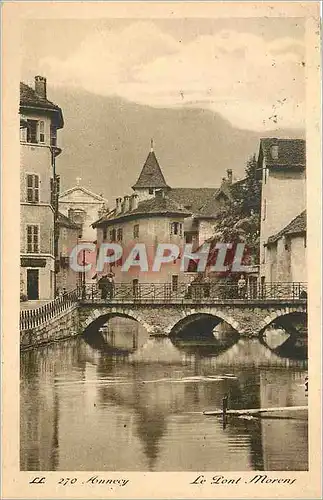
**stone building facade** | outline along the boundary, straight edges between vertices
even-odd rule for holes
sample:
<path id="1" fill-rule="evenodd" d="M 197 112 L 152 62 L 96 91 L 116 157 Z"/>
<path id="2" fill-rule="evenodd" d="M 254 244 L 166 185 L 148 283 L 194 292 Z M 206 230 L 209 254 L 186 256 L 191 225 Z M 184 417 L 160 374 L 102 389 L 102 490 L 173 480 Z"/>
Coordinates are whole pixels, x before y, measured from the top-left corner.
<path id="1" fill-rule="evenodd" d="M 57 132 L 64 125 L 62 112 L 61 108 L 47 99 L 46 78 L 36 75 L 34 89 L 24 83 L 20 83 L 20 144 L 21 148 L 20 175 L 20 210 L 21 220 L 20 224 L 21 282 L 21 295 L 30 300 L 53 299 L 55 292 L 55 251 L 57 247 L 57 235 L 55 221 L 57 202 L 57 187 L 59 179 L 56 173 L 56 158 L 61 151 L 57 144 Z"/>

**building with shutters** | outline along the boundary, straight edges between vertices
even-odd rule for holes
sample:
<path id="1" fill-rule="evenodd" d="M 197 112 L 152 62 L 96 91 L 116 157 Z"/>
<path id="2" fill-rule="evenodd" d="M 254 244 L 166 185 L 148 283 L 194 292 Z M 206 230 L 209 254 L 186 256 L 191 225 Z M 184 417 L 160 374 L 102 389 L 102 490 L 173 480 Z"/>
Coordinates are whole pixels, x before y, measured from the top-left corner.
<path id="1" fill-rule="evenodd" d="M 20 170 L 20 213 L 21 217 L 20 242 L 21 264 L 21 296 L 30 300 L 47 300 L 55 297 L 55 261 L 58 251 L 58 228 L 57 224 L 58 206 L 59 178 L 56 172 L 56 158 L 61 152 L 57 142 L 57 131 L 64 126 L 62 111 L 60 107 L 50 101 L 47 97 L 46 77 L 36 76 L 33 88 L 24 83 L 20 83 L 20 147 L 21 151 Z"/>

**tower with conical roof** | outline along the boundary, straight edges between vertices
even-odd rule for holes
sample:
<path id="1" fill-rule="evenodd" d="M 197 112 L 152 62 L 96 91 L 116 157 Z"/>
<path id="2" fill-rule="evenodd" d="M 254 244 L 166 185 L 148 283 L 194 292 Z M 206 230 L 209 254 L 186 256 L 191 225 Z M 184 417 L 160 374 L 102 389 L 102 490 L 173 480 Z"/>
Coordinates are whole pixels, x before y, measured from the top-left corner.
<path id="1" fill-rule="evenodd" d="M 170 188 L 167 184 L 161 169 L 154 151 L 154 146 L 152 138 L 151 141 L 151 148 L 140 174 L 136 182 L 132 187 L 132 188 L 138 196 L 140 201 L 146 200 L 155 196 L 156 191 L 160 191 L 167 192 Z"/>

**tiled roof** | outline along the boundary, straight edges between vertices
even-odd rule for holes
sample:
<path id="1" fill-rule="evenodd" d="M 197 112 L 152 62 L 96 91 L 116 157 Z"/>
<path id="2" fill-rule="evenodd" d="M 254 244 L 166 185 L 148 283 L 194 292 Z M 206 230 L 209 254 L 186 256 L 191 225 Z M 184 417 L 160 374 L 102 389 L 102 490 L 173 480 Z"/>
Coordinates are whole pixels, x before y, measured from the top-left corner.
<path id="1" fill-rule="evenodd" d="M 189 217 L 192 213 L 167 197 L 156 196 L 150 199 L 146 200 L 139 203 L 137 208 L 133 210 L 116 214 L 115 210 L 102 217 L 91 226 L 96 227 L 105 224 L 120 222 L 129 217 L 133 218 L 134 217 L 161 215 Z"/>
<path id="2" fill-rule="evenodd" d="M 40 108 L 48 110 L 52 110 L 58 114 L 59 127 L 63 127 L 63 117 L 62 112 L 60 107 L 47 99 L 37 94 L 34 89 L 22 82 L 20 82 L 20 108 L 29 107 Z"/>
<path id="3" fill-rule="evenodd" d="M 288 139 L 266 138 L 260 139 L 260 150 L 259 159 L 264 158 L 268 167 L 305 167 L 306 163 L 306 141 L 302 139 Z M 273 153 L 273 146 L 276 146 L 278 155 L 276 159 Z"/>
<path id="4" fill-rule="evenodd" d="M 219 197 L 221 193 L 225 196 L 229 197 L 230 195 L 228 186 L 218 188 L 173 188 L 168 192 L 167 196 L 175 201 L 187 209 L 191 211 L 195 218 L 206 218 L 215 217 L 219 208 Z"/>
<path id="5" fill-rule="evenodd" d="M 140 174 L 138 179 L 133 188 L 164 188 L 168 187 L 160 167 L 154 151 L 150 151 Z"/>
<path id="6" fill-rule="evenodd" d="M 219 189 L 217 188 L 173 188 L 166 194 L 170 199 L 194 213 L 198 213 L 210 199 L 214 197 L 218 193 Z"/>
<path id="7" fill-rule="evenodd" d="M 222 193 L 227 196 L 227 190 L 220 188 L 170 188 L 164 198 L 155 197 L 145 201 L 140 202 L 137 209 L 130 212 L 115 215 L 115 210 L 110 212 L 94 223 L 97 224 L 107 220 L 114 220 L 126 216 L 139 213 L 144 214 L 154 213 L 155 210 L 158 213 L 166 213 L 160 211 L 162 203 L 170 213 L 188 214 L 184 216 L 192 215 L 196 218 L 209 218 L 215 217 L 219 208 L 218 196 Z"/>
<path id="8" fill-rule="evenodd" d="M 81 227 L 82 226 L 75 223 L 69 218 L 60 212 L 58 212 L 58 223 L 61 227 L 62 226 L 74 229 L 80 229 Z"/>
<path id="9" fill-rule="evenodd" d="M 268 238 L 267 244 L 272 244 L 279 240 L 281 238 L 286 235 L 299 234 L 306 232 L 306 210 L 305 210 L 293 219 L 290 223 L 277 233 L 273 235 Z"/>

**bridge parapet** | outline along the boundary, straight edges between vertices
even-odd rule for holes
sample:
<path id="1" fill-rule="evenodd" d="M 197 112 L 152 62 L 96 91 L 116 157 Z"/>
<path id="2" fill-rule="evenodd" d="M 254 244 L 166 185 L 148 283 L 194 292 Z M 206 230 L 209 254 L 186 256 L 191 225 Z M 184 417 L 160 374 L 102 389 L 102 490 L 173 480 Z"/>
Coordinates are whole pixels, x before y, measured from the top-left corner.
<path id="1" fill-rule="evenodd" d="M 213 283 L 202 283 L 195 284 L 179 284 L 173 285 L 169 283 L 106 283 L 105 285 L 87 284 L 77 290 L 80 302 L 132 303 L 161 304 L 167 303 L 174 304 L 225 304 L 230 303 L 239 305 L 252 304 L 292 302 L 307 302 L 307 284 L 299 282 L 277 283 L 266 283 L 240 290 L 237 285 Z"/>

